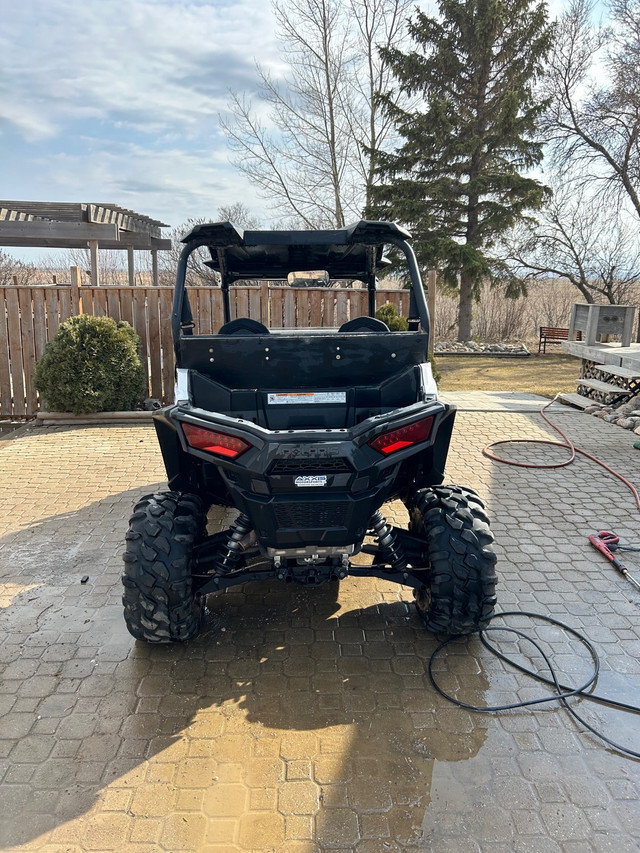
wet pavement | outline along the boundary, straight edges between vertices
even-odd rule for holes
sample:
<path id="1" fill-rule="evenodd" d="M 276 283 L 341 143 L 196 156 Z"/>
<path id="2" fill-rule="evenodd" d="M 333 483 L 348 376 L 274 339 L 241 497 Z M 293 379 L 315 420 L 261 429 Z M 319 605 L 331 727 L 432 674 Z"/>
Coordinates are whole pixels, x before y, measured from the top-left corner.
<path id="1" fill-rule="evenodd" d="M 120 605 L 121 554 L 128 516 L 137 497 L 162 487 L 164 473 L 152 426 L 25 427 L 0 443 L 0 850 L 87 851 L 282 851 L 288 853 L 422 851 L 466 853 L 575 853 L 640 850 L 640 763 L 609 749 L 555 704 L 482 715 L 449 704 L 430 684 L 426 666 L 439 640 L 423 630 L 413 610 L 411 590 L 376 580 L 352 579 L 314 589 L 269 582 L 249 584 L 209 598 L 205 632 L 186 646 L 150 646 L 134 641 L 125 630 Z M 535 412 L 492 410 L 488 401 L 459 413 L 445 480 L 475 487 L 487 502 L 497 540 L 500 609 L 547 613 L 588 634 L 602 658 L 598 690 L 632 702 L 640 700 L 640 595 L 586 542 L 588 534 L 608 527 L 630 542 L 639 540 L 639 516 L 630 494 L 610 476 L 581 459 L 570 467 L 541 472 L 498 465 L 480 455 L 487 440 L 550 437 Z M 443 689 L 470 704 L 505 704 L 541 696 L 545 688 L 493 657 L 475 637 L 449 645 L 433 665 Z M 556 421 L 583 447 L 640 484 L 640 456 L 629 432 L 555 405 Z M 565 682 L 576 683 L 590 668 L 589 656 L 563 631 L 519 617 L 511 620 L 542 641 Z M 588 721 L 639 751 L 639 720 L 582 700 L 571 700 Z M 561 459 L 566 451 L 522 445 L 509 453 L 528 462 Z M 539 658 L 532 648 L 501 635 L 500 644 L 521 660 Z M 393 503 L 386 512 L 396 523 L 407 523 L 403 506 Z M 640 577 L 640 555 L 629 554 L 627 563 Z"/>

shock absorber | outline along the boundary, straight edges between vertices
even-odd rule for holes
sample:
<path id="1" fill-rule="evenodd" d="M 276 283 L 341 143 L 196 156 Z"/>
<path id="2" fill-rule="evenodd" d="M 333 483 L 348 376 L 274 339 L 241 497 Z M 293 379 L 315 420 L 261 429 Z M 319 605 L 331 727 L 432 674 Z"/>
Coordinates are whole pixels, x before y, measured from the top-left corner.
<path id="1" fill-rule="evenodd" d="M 241 567 L 243 560 L 243 546 L 242 541 L 252 529 L 250 521 L 246 514 L 241 513 L 229 529 L 229 536 L 225 545 L 221 550 L 220 555 L 215 562 L 215 573 L 222 575 L 228 575 L 237 570 Z"/>
<path id="2" fill-rule="evenodd" d="M 370 524 L 379 547 L 381 555 L 391 566 L 394 571 L 403 572 L 407 569 L 407 559 L 403 552 L 402 548 L 398 545 L 394 531 L 380 511 L 378 509 L 372 516 Z"/>

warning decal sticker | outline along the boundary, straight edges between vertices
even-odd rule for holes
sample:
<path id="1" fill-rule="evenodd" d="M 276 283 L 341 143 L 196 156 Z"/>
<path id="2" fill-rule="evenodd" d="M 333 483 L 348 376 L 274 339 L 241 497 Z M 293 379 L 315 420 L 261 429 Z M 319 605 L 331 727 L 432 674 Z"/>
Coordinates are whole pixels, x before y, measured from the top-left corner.
<path id="1" fill-rule="evenodd" d="M 287 392 L 285 393 L 269 393 L 267 396 L 267 401 L 269 405 L 283 404 L 287 405 L 300 404 L 331 404 L 346 403 L 346 392 Z"/>

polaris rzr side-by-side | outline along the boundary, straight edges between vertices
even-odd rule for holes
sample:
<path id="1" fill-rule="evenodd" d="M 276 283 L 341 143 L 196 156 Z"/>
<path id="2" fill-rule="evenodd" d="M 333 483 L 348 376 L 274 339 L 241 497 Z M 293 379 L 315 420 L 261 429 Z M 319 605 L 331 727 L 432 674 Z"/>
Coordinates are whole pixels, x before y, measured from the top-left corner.
<path id="1" fill-rule="evenodd" d="M 428 357 L 429 316 L 420 274 L 407 232 L 391 222 L 362 221 L 348 228 L 320 231 L 244 231 L 228 223 L 197 225 L 185 238 L 177 273 L 172 320 L 177 369 L 175 403 L 153 414 L 170 490 L 143 497 L 135 506 L 126 538 L 123 603 L 126 626 L 134 637 L 151 642 L 185 641 L 199 633 L 206 596 L 248 581 L 271 578 L 314 586 L 348 577 L 380 578 L 412 587 L 419 615 L 430 632 L 464 635 L 486 625 L 494 609 L 496 580 L 493 541 L 483 503 L 472 489 L 442 484 L 456 408 L 439 400 Z M 368 288 L 368 316 L 355 317 L 338 328 L 307 328 L 303 317 L 296 328 L 269 328 L 252 318 L 231 319 L 230 286 L 237 282 L 271 281 L 316 284 L 357 279 Z M 217 334 L 197 334 L 189 302 L 186 275 L 189 255 L 204 246 L 220 279 L 225 321 Z M 376 276 L 388 265 L 383 248 L 390 245 L 406 263 L 411 286 L 408 331 L 392 331 L 375 316 Z M 214 505 L 237 509 L 237 519 L 227 530 L 207 532 L 207 511 Z M 382 513 L 384 503 L 402 499 L 411 517 L 408 530 L 390 525 Z M 370 564 L 352 559 L 361 552 L 372 556 Z"/>

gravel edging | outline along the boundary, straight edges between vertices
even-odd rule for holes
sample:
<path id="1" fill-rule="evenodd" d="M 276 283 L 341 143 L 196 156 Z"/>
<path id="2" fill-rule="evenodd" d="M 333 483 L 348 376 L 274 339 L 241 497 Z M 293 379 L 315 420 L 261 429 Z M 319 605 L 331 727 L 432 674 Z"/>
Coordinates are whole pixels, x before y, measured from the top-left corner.
<path id="1" fill-rule="evenodd" d="M 438 358 L 443 357 L 480 357 L 503 358 L 526 358 L 531 356 L 531 352 L 496 352 L 484 351 L 478 352 L 456 351 L 434 351 L 434 357 Z"/>
<path id="2" fill-rule="evenodd" d="M 461 342 L 439 341 L 434 344 L 433 353 L 435 357 L 452 355 L 459 356 L 519 357 L 527 357 L 532 354 L 523 343 L 478 343 L 474 341 Z"/>

